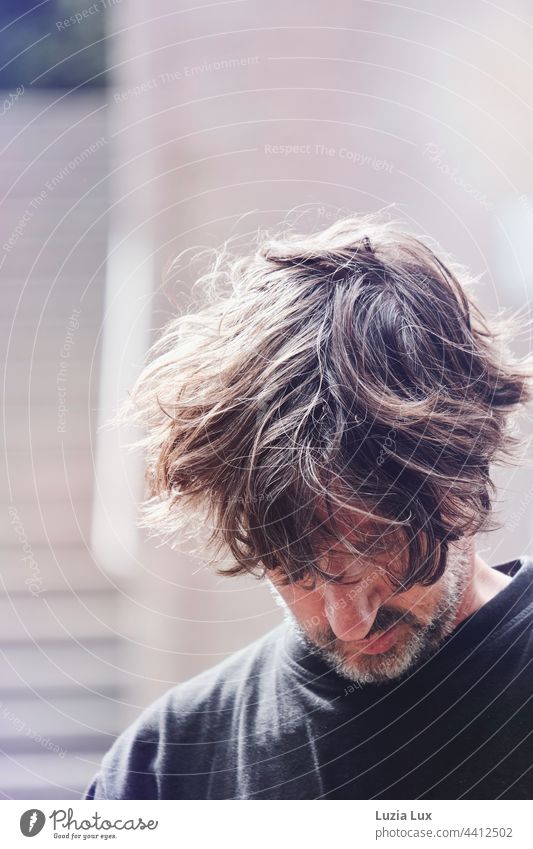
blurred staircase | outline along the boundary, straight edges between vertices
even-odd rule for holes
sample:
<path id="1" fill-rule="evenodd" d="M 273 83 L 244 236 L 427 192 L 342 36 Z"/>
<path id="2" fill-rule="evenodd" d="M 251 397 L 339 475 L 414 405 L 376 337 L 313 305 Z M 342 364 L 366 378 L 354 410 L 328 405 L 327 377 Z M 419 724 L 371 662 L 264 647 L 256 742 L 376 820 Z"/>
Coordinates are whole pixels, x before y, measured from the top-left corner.
<path id="1" fill-rule="evenodd" d="M 2 391 L 3 474 L 0 495 L 0 798 L 33 799 L 78 798 L 118 730 L 121 691 L 117 666 L 119 643 L 114 629 L 118 593 L 97 568 L 88 549 L 93 489 L 94 433 L 99 373 L 99 334 L 102 321 L 107 230 L 109 150 L 103 94 L 71 95 L 53 91 L 36 94 L 27 91 L 2 118 L 0 144 L 1 235 L 0 240 L 0 345 L 3 368 Z"/>

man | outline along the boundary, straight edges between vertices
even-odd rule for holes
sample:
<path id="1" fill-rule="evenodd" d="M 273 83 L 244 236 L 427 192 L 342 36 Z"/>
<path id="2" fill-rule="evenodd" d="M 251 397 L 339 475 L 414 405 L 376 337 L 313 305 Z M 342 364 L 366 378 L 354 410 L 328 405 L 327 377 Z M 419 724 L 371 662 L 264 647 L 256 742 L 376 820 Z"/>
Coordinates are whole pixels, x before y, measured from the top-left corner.
<path id="1" fill-rule="evenodd" d="M 372 217 L 345 220 L 316 235 L 265 241 L 251 257 L 217 265 L 208 280 L 212 300 L 198 314 L 180 317 L 168 329 L 133 392 L 132 416 L 146 426 L 147 476 L 151 491 L 145 522 L 172 536 L 192 511 L 207 510 L 215 541 L 227 545 L 235 562 L 229 574 L 253 573 L 268 581 L 286 613 L 284 624 L 215 667 L 165 694 L 113 745 L 88 792 L 88 798 L 390 799 L 531 798 L 533 787 L 533 639 L 533 562 L 524 557 L 491 569 L 475 551 L 475 535 L 492 527 L 490 466 L 516 444 L 510 418 L 530 397 L 531 364 L 504 356 L 496 326 L 487 323 L 467 292 L 470 280 L 418 239 Z"/>

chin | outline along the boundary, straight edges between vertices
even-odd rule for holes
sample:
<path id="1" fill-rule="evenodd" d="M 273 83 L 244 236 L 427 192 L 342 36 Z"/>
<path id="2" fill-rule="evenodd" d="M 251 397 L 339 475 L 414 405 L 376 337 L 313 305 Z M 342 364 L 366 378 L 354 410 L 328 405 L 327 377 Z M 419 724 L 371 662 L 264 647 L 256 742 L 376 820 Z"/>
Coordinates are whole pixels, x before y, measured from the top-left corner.
<path id="1" fill-rule="evenodd" d="M 399 657 L 395 651 L 392 649 L 377 656 L 354 660 L 349 658 L 331 658 L 338 673 L 353 682 L 361 684 L 377 684 L 398 679 L 414 665 L 415 658 L 405 656 Z"/>
<path id="2" fill-rule="evenodd" d="M 339 674 L 353 682 L 360 684 L 379 684 L 398 679 L 410 670 L 419 662 L 432 654 L 438 646 L 423 640 L 415 633 L 411 632 L 407 637 L 397 643 L 388 650 L 376 655 L 366 655 L 355 649 L 347 649 L 340 651 L 319 650 L 326 661 L 332 665 Z"/>

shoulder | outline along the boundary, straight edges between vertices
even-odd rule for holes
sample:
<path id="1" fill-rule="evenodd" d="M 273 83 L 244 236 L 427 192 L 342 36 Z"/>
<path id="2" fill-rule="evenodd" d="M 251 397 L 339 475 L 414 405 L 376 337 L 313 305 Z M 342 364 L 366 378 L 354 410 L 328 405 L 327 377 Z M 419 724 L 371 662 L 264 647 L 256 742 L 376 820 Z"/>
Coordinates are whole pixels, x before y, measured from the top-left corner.
<path id="1" fill-rule="evenodd" d="M 185 780 L 190 777 L 192 769 L 196 774 L 203 761 L 208 764 L 212 758 L 214 748 L 231 737 L 231 729 L 241 712 L 242 705 L 260 690 L 274 688 L 274 677 L 283 630 L 280 626 L 245 648 L 236 652 L 214 667 L 171 689 L 144 710 L 135 722 L 120 735 L 102 761 L 101 769 L 86 792 L 86 798 L 115 799 L 163 798 L 166 794 L 164 784 L 170 770 L 176 787 L 178 774 Z"/>

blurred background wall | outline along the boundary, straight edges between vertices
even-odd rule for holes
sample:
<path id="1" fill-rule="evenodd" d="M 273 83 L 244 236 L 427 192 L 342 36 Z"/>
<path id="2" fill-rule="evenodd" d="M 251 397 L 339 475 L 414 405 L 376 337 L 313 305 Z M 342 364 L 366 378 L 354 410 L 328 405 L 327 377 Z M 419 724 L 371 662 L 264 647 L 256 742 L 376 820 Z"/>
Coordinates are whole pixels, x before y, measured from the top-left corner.
<path id="1" fill-rule="evenodd" d="M 415 232 L 433 237 L 478 275 L 477 298 L 486 310 L 528 311 L 533 282 L 531 239 L 533 216 L 531 5 L 525 0 L 510 0 L 503 9 L 482 0 L 400 4 L 370 0 L 323 3 L 240 0 L 210 3 L 126 0 L 52 0 L 38 5 L 10 0 L 0 13 L 1 338 L 3 361 L 3 458 L 0 623 L 0 795 L 6 798 L 77 798 L 117 733 L 157 695 L 267 631 L 281 619 L 266 587 L 251 580 L 220 579 L 207 569 L 202 545 L 171 552 L 135 529 L 142 489 L 142 462 L 123 447 L 130 435 L 105 426 L 141 368 L 146 349 L 169 317 L 191 304 L 195 269 L 186 263 L 164 284 L 164 271 L 179 252 L 219 247 L 227 240 L 246 251 L 258 229 L 286 225 L 312 231 L 348 213 L 388 208 Z M 533 490 L 527 470 L 500 471 L 502 530 L 479 540 L 479 551 L 492 564 L 530 551 Z M 527 332 L 508 343 L 517 354 L 532 348 Z"/>

